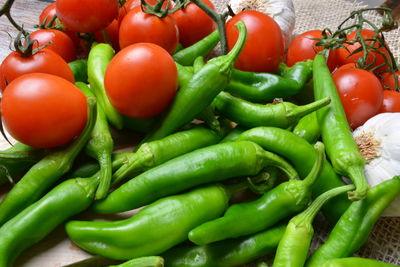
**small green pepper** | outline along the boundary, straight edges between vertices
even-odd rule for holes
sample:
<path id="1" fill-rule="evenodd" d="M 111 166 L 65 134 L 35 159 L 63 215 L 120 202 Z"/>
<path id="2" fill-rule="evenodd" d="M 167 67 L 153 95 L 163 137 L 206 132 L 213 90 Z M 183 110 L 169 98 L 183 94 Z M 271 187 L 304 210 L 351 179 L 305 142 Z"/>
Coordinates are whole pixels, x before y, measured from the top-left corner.
<path id="1" fill-rule="evenodd" d="M 238 237 L 254 233 L 268 228 L 291 215 L 303 210 L 308 205 L 311 200 L 311 186 L 318 177 L 322 167 L 324 158 L 324 149 L 322 143 L 317 143 L 316 148 L 318 151 L 318 156 L 310 173 L 304 180 L 291 180 L 281 184 L 266 193 L 261 197 L 254 201 L 233 205 L 225 212 L 224 216 L 215 220 L 207 222 L 193 229 L 189 234 L 189 240 L 196 244 L 201 245 L 207 244 L 225 239 Z"/>
<path id="2" fill-rule="evenodd" d="M 308 114 L 299 120 L 299 121 L 293 130 L 293 133 L 304 139 L 311 144 L 315 143 L 319 139 L 320 135 L 320 128 L 319 126 L 317 117 L 316 112 L 311 112 L 313 113 Z"/>
<path id="3" fill-rule="evenodd" d="M 68 63 L 68 64 L 72 71 L 74 76 L 75 82 L 79 82 L 88 83 L 87 64 L 87 60 L 85 59 L 80 59 Z"/>
<path id="4" fill-rule="evenodd" d="M 137 208 L 152 202 L 161 197 L 177 193 L 195 186 L 207 183 L 225 180 L 229 178 L 243 176 L 250 176 L 258 174 L 265 166 L 275 166 L 283 171 L 290 177 L 297 177 L 297 173 L 284 159 L 264 150 L 253 142 L 244 141 L 242 142 L 233 142 L 214 145 L 199 149 L 172 159 L 139 175 L 122 185 L 110 194 L 104 199 L 99 201 L 94 204 L 93 208 L 96 212 L 105 213 L 121 212 Z"/>
<path id="5" fill-rule="evenodd" d="M 197 246 L 193 245 L 187 246 L 180 246 L 173 248 L 162 254 L 166 263 L 166 267 L 229 267 L 240 266 L 266 255 L 274 252 L 287 226 L 281 225 L 249 236 L 221 241 L 202 246 Z"/>
<path id="6" fill-rule="evenodd" d="M 400 194 L 400 175 L 377 185 L 370 189 L 365 199 L 353 202 L 334 227 L 325 243 L 318 248 L 311 256 L 306 263 L 306 267 L 321 267 L 327 260 L 351 256 L 355 252 L 364 244 L 375 223 L 379 218 L 384 209 Z"/>
<path id="7" fill-rule="evenodd" d="M 312 223 L 317 213 L 326 201 L 337 195 L 354 189 L 354 185 L 347 185 L 341 187 L 335 188 L 320 195 L 314 201 L 306 210 L 292 218 L 289 222 L 281 240 L 279 243 L 274 260 L 273 267 L 293 267 L 304 266 L 309 250 L 314 233 Z"/>
<path id="8" fill-rule="evenodd" d="M 112 265 L 108 267 L 163 267 L 164 265 L 164 260 L 162 257 L 158 256 L 148 256 L 146 257 L 136 258 L 128 261 L 124 263 L 117 265 Z"/>
<path id="9" fill-rule="evenodd" d="M 37 200 L 64 174 L 69 171 L 75 159 L 79 153 L 86 144 L 90 137 L 95 121 L 95 108 L 96 102 L 94 98 L 88 98 L 89 115 L 86 127 L 78 138 L 66 148 L 62 150 L 52 152 L 43 158 L 31 168 L 13 188 L 8 193 L 0 204 L 0 226 L 13 217 L 28 206 Z"/>
<path id="10" fill-rule="evenodd" d="M 356 266 L 369 267 L 395 267 L 399 265 L 395 265 L 378 261 L 376 260 L 363 258 L 349 257 L 351 258 L 347 258 L 335 259 L 329 260 L 322 264 L 321 267 L 352 267 Z"/>
<path id="11" fill-rule="evenodd" d="M 321 131 L 322 140 L 326 146 L 327 154 L 336 172 L 351 179 L 354 183 L 356 187 L 355 191 L 349 193 L 350 200 L 358 200 L 365 197 L 369 187 L 364 175 L 365 159 L 361 154 L 354 140 L 339 96 L 330 71 L 326 64 L 324 56 L 319 54 L 314 58 L 313 71 L 314 95 L 316 100 L 320 100 L 327 97 L 331 97 L 332 104 L 317 111 L 317 116 Z"/>
<path id="12" fill-rule="evenodd" d="M 331 99 L 325 98 L 303 106 L 298 106 L 289 102 L 283 102 L 264 105 L 252 103 L 242 99 L 233 96 L 226 92 L 221 92 L 215 99 L 213 103 L 218 112 L 227 118 L 235 122 L 244 127 L 251 128 L 261 126 L 269 126 L 283 128 L 287 128 L 295 124 L 304 116 L 329 104 Z"/>

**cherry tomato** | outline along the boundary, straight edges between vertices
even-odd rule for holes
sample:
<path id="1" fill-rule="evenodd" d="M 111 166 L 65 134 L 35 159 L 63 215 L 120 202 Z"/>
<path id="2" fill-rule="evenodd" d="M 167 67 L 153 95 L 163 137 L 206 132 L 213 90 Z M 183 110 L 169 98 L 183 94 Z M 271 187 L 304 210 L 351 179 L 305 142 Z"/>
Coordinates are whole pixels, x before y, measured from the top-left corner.
<path id="1" fill-rule="evenodd" d="M 202 10 L 198 6 L 191 2 L 183 9 L 184 10 L 180 9 L 173 13 L 173 16 L 175 19 L 179 29 L 179 40 L 183 47 L 187 47 L 199 41 L 208 35 L 216 29 L 216 23 Z M 215 10 L 214 5 L 208 0 L 204 0 L 202 1 L 212 9 Z"/>
<path id="2" fill-rule="evenodd" d="M 355 63 L 348 63 L 346 64 L 341 66 L 335 69 L 334 72 L 335 72 L 348 69 L 357 69 L 357 67 Z"/>
<path id="3" fill-rule="evenodd" d="M 179 35 L 178 28 L 173 17 L 167 15 L 166 17 L 162 18 L 143 12 L 139 5 L 127 13 L 120 26 L 119 35 L 119 41 L 121 49 L 133 44 L 143 42 L 156 44 L 162 47 L 171 54 L 175 51 L 179 41 Z"/>
<path id="4" fill-rule="evenodd" d="M 74 43 L 68 35 L 58 30 L 48 29 L 41 29 L 31 33 L 30 36 L 32 40 L 37 40 L 33 46 L 34 49 L 49 43 L 50 44 L 45 47 L 55 52 L 63 58 L 66 62 L 70 62 L 76 59 L 76 51 Z"/>
<path id="5" fill-rule="evenodd" d="M 119 8 L 118 4 L 118 0 L 56 0 L 56 12 L 58 17 L 64 26 L 73 31 L 85 33 L 94 32 L 105 28 L 117 17 Z"/>
<path id="6" fill-rule="evenodd" d="M 342 65 L 349 63 L 354 63 L 365 54 L 361 51 L 353 55 L 349 56 L 352 52 L 360 48 L 362 46 L 358 43 L 350 45 L 343 45 L 347 48 L 341 48 L 337 49 L 337 64 Z M 371 64 L 375 61 L 374 66 L 378 66 L 385 62 L 384 56 L 378 53 L 373 52 L 369 52 L 367 58 L 367 64 Z M 376 33 L 374 31 L 366 29 L 362 29 L 361 34 L 365 39 L 373 39 Z M 356 39 L 356 30 L 347 36 L 347 39 L 351 41 Z M 377 49 L 388 57 L 388 54 L 386 50 L 382 48 Z M 372 44 L 372 40 L 368 40 L 370 41 L 366 41 L 367 44 Z M 374 47 L 379 47 L 378 41 L 374 45 Z M 376 71 L 381 71 L 385 68 L 380 68 Z"/>
<path id="7" fill-rule="evenodd" d="M 95 38 L 96 42 L 102 43 L 106 42 L 106 43 L 110 43 L 115 50 L 118 51 L 119 49 L 119 23 L 117 19 L 114 19 L 113 21 L 105 30 L 108 36 L 106 36 L 110 39 L 107 41 L 104 38 L 103 31 L 99 31 L 95 33 Z"/>
<path id="8" fill-rule="evenodd" d="M 45 48 L 30 56 L 24 56 L 17 52 L 13 52 L 8 55 L 4 60 L 0 66 L 0 88 L 3 92 L 7 85 L 15 79 L 24 74 L 33 73 L 46 73 L 55 75 L 64 78 L 74 84 L 74 77 L 72 72 L 68 65 L 63 58 L 54 52 L 50 50 Z"/>
<path id="9" fill-rule="evenodd" d="M 379 111 L 379 113 L 392 112 L 400 112 L 400 92 L 396 91 L 388 90 L 384 90 L 383 93 L 383 103 Z"/>
<path id="10" fill-rule="evenodd" d="M 121 23 L 123 19 L 129 11 L 135 8 L 136 7 L 141 5 L 141 0 L 127 0 L 120 9 L 119 12 L 118 19 L 119 23 Z M 146 3 L 153 6 L 156 5 L 158 1 L 156 0 L 145 0 Z M 167 1 L 165 1 L 163 5 L 163 8 L 166 8 L 167 4 Z"/>
<path id="11" fill-rule="evenodd" d="M 39 17 L 39 23 L 40 25 L 44 23 L 47 24 L 52 20 L 55 15 L 56 17 L 56 2 L 49 4 L 41 13 Z M 54 21 L 51 26 L 55 26 L 56 25 L 56 21 Z"/>
<path id="12" fill-rule="evenodd" d="M 281 29 L 277 23 L 269 16 L 258 11 L 248 10 L 239 13 L 227 22 L 226 26 L 228 45 L 229 49 L 233 49 L 238 37 L 238 31 L 234 25 L 240 20 L 244 22 L 246 26 L 248 34 L 246 43 L 236 62 L 235 67 L 243 71 L 262 72 L 268 72 L 272 73 L 276 71 L 284 56 L 284 41 Z"/>
<path id="13" fill-rule="evenodd" d="M 149 43 L 137 43 L 129 46 L 121 50 L 111 61 L 105 73 L 105 85 L 107 94 L 114 107 L 123 114 L 135 118 L 143 118 L 155 116 L 167 108 L 175 95 L 177 87 L 177 70 L 174 62 L 171 56 L 162 47 Z"/>
<path id="14" fill-rule="evenodd" d="M 383 74 L 381 78 L 382 85 L 383 85 L 385 89 L 393 90 L 397 90 L 394 76 L 392 73 L 388 72 L 387 72 Z M 399 89 L 400 87 L 400 70 L 396 71 L 398 83 Z"/>
<path id="15" fill-rule="evenodd" d="M 320 46 L 316 46 L 317 40 L 312 40 L 314 39 L 322 37 L 322 30 L 312 30 L 303 33 L 295 37 L 291 43 L 288 49 L 287 54 L 286 63 L 288 66 L 292 66 L 296 63 L 301 61 L 305 61 L 309 59 L 314 59 L 315 55 L 324 49 Z M 337 65 L 335 56 L 336 52 L 335 50 L 331 50 L 329 55 L 327 64 L 330 70 L 333 71 Z"/>
<path id="16" fill-rule="evenodd" d="M 381 107 L 383 99 L 383 89 L 378 78 L 371 72 L 360 69 L 344 69 L 346 70 L 336 71 L 332 76 L 338 91 L 346 116 L 351 128 L 354 129 L 361 125 L 370 118 L 378 113 L 378 112 Z"/>
<path id="17" fill-rule="evenodd" d="M 79 134 L 85 126 L 87 119 L 87 106 L 86 99 L 83 93 L 71 83 L 59 77 L 53 75 L 41 73 L 34 73 L 24 75 L 12 81 L 4 92 L 1 104 L 1 110 L 4 124 L 9 133 L 17 140 L 23 143 L 34 147 L 45 148 L 49 148 L 59 146 L 67 143 Z"/>

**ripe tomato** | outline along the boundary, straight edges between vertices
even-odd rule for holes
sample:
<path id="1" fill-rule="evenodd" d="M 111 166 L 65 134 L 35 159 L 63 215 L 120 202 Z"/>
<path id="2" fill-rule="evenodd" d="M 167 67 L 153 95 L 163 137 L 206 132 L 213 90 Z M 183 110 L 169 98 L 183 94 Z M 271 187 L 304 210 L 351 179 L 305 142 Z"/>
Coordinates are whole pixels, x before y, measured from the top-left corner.
<path id="1" fill-rule="evenodd" d="M 58 30 L 48 29 L 41 29 L 31 33 L 30 36 L 32 40 L 37 40 L 33 46 L 34 49 L 44 45 L 50 42 L 50 43 L 46 48 L 51 50 L 55 52 L 63 58 L 66 62 L 70 62 L 76 59 L 76 51 L 74 43 L 68 35 Z"/>
<path id="2" fill-rule="evenodd" d="M 239 13 L 227 22 L 226 26 L 228 45 L 229 49 L 233 49 L 238 37 L 238 32 L 234 25 L 241 19 L 246 25 L 248 34 L 246 43 L 236 62 L 235 67 L 243 71 L 262 72 L 268 72 L 272 73 L 276 71 L 284 56 L 284 41 L 281 29 L 277 23 L 272 18 L 267 15 L 257 11 L 248 10 Z"/>
<path id="3" fill-rule="evenodd" d="M 48 24 L 53 18 L 56 14 L 56 3 L 51 3 L 42 11 L 39 17 L 39 24 L 44 24 L 42 23 Z M 55 26 L 56 24 L 55 20 L 51 26 Z"/>
<path id="4" fill-rule="evenodd" d="M 208 35 L 216 29 L 216 23 L 202 10 L 198 6 L 191 2 L 182 10 L 181 8 L 172 14 L 175 19 L 179 29 L 179 40 L 183 47 L 187 47 L 199 41 Z M 208 0 L 204 0 L 202 1 L 212 9 L 215 10 L 214 5 Z"/>
<path id="5" fill-rule="evenodd" d="M 383 89 L 378 78 L 371 72 L 360 69 L 347 69 L 335 72 L 332 76 L 338 91 L 346 116 L 351 128 L 355 129 L 363 124 L 367 120 L 378 113 L 378 112 L 381 107 L 383 99 Z"/>
<path id="6" fill-rule="evenodd" d="M 388 90 L 384 90 L 383 93 L 383 103 L 379 111 L 379 113 L 392 112 L 400 112 L 400 92 L 396 91 Z"/>
<path id="7" fill-rule="evenodd" d="M 119 11 L 118 18 L 119 23 L 121 23 L 123 19 L 129 11 L 135 8 L 136 7 L 141 5 L 141 0 L 127 0 L 120 9 Z M 156 0 L 145 0 L 145 2 L 152 6 L 156 5 L 158 1 Z M 166 8 L 167 2 L 166 0 L 163 5 L 163 8 Z"/>
<path id="8" fill-rule="evenodd" d="M 287 54 L 286 63 L 289 67 L 300 61 L 305 61 L 309 59 L 314 59 L 315 55 L 324 49 L 320 46 L 316 46 L 317 40 L 312 40 L 314 39 L 322 37 L 322 30 L 310 30 L 312 31 L 305 32 L 295 37 L 291 43 L 288 49 Z M 336 66 L 335 50 L 331 50 L 329 55 L 327 65 L 332 72 Z"/>
<path id="9" fill-rule="evenodd" d="M 49 148 L 66 144 L 81 132 L 85 125 L 87 120 L 87 106 L 86 99 L 83 93 L 71 83 L 59 77 L 53 75 L 41 73 L 25 74 L 11 82 L 4 92 L 1 104 L 1 111 L 4 124 L 9 133 L 17 140 L 28 145 L 41 148 Z"/>
<path id="10" fill-rule="evenodd" d="M 394 76 L 392 73 L 388 72 L 387 72 L 383 74 L 381 78 L 381 82 L 385 89 L 393 90 L 397 90 Z M 397 71 L 396 72 L 398 81 L 398 85 L 400 89 L 400 70 L 399 70 Z"/>
<path id="11" fill-rule="evenodd" d="M 145 118 L 154 116 L 162 112 L 169 104 L 175 95 L 178 83 L 177 78 L 177 70 L 174 62 L 171 56 L 162 47 L 149 43 L 137 43 L 129 46 L 121 50 L 111 61 L 105 73 L 105 85 L 107 94 L 114 107 L 123 114 L 135 118 Z"/>
<path id="12" fill-rule="evenodd" d="M 74 84 L 74 77 L 72 72 L 68 65 L 63 58 L 54 52 L 50 50 L 45 48 L 30 56 L 24 56 L 17 52 L 13 52 L 8 55 L 4 60 L 0 66 L 0 88 L 3 92 L 7 85 L 15 79 L 24 74 L 33 73 L 46 73 L 55 75 L 64 78 Z"/>
<path id="13" fill-rule="evenodd" d="M 346 64 L 341 66 L 335 69 L 334 72 L 335 72 L 347 69 L 357 69 L 357 67 L 355 63 L 348 63 Z"/>
<path id="14" fill-rule="evenodd" d="M 105 29 L 108 35 L 109 41 L 113 48 L 117 51 L 119 50 L 119 23 L 117 19 L 114 19 L 112 23 L 108 26 Z M 107 42 L 109 42 L 104 39 L 103 31 L 99 31 L 95 33 L 95 38 L 96 42 L 102 43 Z"/>
<path id="15" fill-rule="evenodd" d="M 117 17 L 119 8 L 118 4 L 118 0 L 56 0 L 56 11 L 58 17 L 64 26 L 73 31 L 85 33 L 94 32 L 105 28 Z"/>
<path id="16" fill-rule="evenodd" d="M 179 35 L 178 28 L 173 17 L 168 15 L 164 18 L 160 18 L 154 15 L 143 12 L 140 6 L 137 7 L 127 13 L 120 26 L 119 35 L 119 41 L 121 49 L 122 49 L 132 44 L 144 42 L 147 43 L 153 43 L 162 47 L 171 54 L 175 51 L 179 41 Z"/>
<path id="17" fill-rule="evenodd" d="M 354 63 L 365 54 L 361 51 L 353 55 L 349 56 L 352 52 L 360 48 L 362 46 L 358 43 L 356 43 L 352 45 L 343 45 L 347 48 L 341 48 L 337 49 L 337 53 L 336 55 L 338 66 L 343 65 L 349 63 Z M 371 64 L 375 61 L 374 66 L 378 66 L 385 62 L 384 56 L 378 53 L 373 52 L 369 52 L 367 58 L 367 64 Z M 376 33 L 374 31 L 366 29 L 362 29 L 361 34 L 365 39 L 373 39 Z M 356 32 L 354 31 L 347 36 L 347 39 L 351 41 L 356 39 Z M 380 48 L 377 50 L 381 52 L 388 56 L 387 50 Z M 379 47 L 378 41 L 374 45 L 374 47 Z M 372 40 L 365 42 L 368 44 L 372 44 Z M 379 68 L 378 70 L 379 72 L 385 68 Z"/>

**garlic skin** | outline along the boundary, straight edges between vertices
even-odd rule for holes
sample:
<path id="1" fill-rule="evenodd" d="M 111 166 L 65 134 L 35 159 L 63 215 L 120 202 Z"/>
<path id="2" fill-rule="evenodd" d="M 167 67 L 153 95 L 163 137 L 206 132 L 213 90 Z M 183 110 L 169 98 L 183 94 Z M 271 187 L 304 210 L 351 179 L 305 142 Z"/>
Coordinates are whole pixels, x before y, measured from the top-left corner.
<path id="1" fill-rule="evenodd" d="M 371 118 L 363 125 L 358 128 L 353 132 L 353 136 L 359 146 L 361 153 L 363 154 L 367 161 L 364 172 L 369 185 L 374 186 L 397 175 L 400 175 L 400 113 L 382 113 Z M 400 196 L 393 201 L 393 203 L 384 211 L 383 216 L 400 216 Z"/>
<path id="2" fill-rule="evenodd" d="M 285 49 L 287 48 L 291 40 L 295 24 L 295 11 L 294 6 L 292 0 L 230 0 L 229 4 L 234 12 L 236 14 L 244 10 L 255 10 L 266 14 L 273 18 L 277 22 L 281 29 L 284 37 Z"/>

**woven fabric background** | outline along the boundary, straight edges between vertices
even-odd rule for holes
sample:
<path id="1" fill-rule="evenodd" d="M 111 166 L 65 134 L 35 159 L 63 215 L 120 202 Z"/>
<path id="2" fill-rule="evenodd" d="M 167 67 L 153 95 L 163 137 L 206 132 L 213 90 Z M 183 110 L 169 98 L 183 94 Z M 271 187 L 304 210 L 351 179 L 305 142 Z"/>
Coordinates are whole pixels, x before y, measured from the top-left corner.
<path id="1" fill-rule="evenodd" d="M 346 18 L 349 16 L 351 11 L 366 7 L 361 2 L 350 2 L 342 0 L 293 0 L 295 8 L 296 16 L 296 26 L 293 34 L 296 35 L 309 30 L 329 28 L 333 30 Z M 375 259 L 394 264 L 400 265 L 400 217 L 398 218 L 381 218 L 376 224 L 368 240 L 355 256 Z M 316 233 L 312 245 L 312 251 L 325 241 L 331 229 L 331 227 L 322 215 L 317 217 L 315 224 Z M 400 30 L 398 29 L 385 34 L 386 41 L 397 59 L 400 59 Z M 214 2 L 219 12 L 224 11 L 228 2 L 227 0 L 215 0 Z M 380 22 L 379 13 L 372 11 L 367 14 L 367 18 L 376 23 Z"/>

